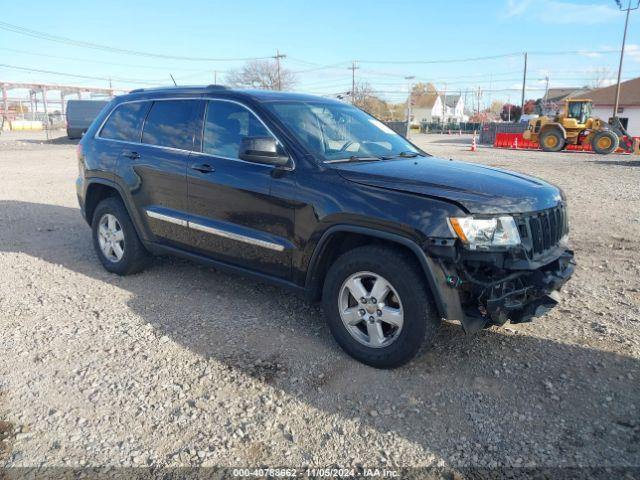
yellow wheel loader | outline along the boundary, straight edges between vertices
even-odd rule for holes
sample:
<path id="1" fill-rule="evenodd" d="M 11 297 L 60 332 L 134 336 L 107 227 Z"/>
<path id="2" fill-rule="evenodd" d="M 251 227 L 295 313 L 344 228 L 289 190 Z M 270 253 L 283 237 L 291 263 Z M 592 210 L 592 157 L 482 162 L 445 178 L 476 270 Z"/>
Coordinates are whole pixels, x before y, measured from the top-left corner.
<path id="1" fill-rule="evenodd" d="M 552 152 L 560 151 L 568 145 L 590 145 L 593 151 L 599 154 L 609 154 L 617 150 L 620 145 L 627 151 L 632 151 L 632 143 L 630 137 L 616 117 L 612 125 L 600 119 L 591 116 L 592 108 L 592 101 L 588 99 L 567 99 L 563 108 L 554 118 L 543 116 L 530 120 L 527 129 L 522 136 L 526 139 L 539 143 L 542 150 Z"/>

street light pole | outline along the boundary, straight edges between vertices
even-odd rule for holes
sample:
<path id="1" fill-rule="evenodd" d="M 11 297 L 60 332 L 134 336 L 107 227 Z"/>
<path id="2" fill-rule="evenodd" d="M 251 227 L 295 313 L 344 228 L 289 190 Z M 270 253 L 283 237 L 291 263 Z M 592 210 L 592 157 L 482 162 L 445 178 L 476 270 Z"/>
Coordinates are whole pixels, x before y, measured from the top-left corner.
<path id="1" fill-rule="evenodd" d="M 616 88 L 615 99 L 613 114 L 614 120 L 617 116 L 619 104 L 620 87 L 621 81 L 621 76 L 625 46 L 628 27 L 628 23 L 631 10 L 635 10 L 639 8 L 640 4 L 640 0 L 636 4 L 635 8 L 631 8 L 631 4 L 632 0 L 628 0 L 628 5 L 626 9 L 626 17 L 621 50 L 620 55 L 619 67 L 618 71 Z M 620 0 L 617 0 L 617 3 L 620 9 L 623 10 Z"/>

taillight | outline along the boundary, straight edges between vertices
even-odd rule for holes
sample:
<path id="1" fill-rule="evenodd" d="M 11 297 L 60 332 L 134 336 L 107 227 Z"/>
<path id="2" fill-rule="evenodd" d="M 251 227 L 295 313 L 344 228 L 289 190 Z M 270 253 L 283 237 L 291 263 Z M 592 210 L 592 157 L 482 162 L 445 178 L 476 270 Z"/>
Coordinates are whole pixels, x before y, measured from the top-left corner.
<path id="1" fill-rule="evenodd" d="M 82 159 L 82 144 L 80 143 L 78 143 L 76 148 L 77 156 L 78 160 L 81 161 Z"/>

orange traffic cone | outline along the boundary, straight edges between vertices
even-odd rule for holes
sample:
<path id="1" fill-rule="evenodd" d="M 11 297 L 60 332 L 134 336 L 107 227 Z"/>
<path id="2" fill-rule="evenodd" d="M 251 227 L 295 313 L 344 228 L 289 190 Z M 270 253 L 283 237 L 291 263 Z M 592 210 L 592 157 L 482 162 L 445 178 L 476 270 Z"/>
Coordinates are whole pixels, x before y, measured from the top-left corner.
<path id="1" fill-rule="evenodd" d="M 476 152 L 477 148 L 476 139 L 473 135 L 472 142 L 470 150 L 472 152 Z"/>

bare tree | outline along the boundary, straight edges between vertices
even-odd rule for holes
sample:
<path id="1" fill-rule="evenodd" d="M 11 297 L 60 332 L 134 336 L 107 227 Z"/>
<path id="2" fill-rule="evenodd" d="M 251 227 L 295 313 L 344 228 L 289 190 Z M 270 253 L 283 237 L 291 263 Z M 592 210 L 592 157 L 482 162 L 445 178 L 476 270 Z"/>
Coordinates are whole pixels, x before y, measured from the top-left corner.
<path id="1" fill-rule="evenodd" d="M 499 117 L 503 109 L 504 102 L 503 102 L 499 100 L 493 100 L 489 108 L 489 112 L 495 117 Z"/>
<path id="2" fill-rule="evenodd" d="M 430 83 L 425 83 L 419 82 L 412 86 L 411 98 L 414 105 L 420 107 L 424 105 L 433 104 L 429 102 L 432 102 L 438 96 L 438 92 L 434 85 Z"/>
<path id="3" fill-rule="evenodd" d="M 606 67 L 595 68 L 592 74 L 592 78 L 590 84 L 591 88 L 600 88 L 606 86 L 612 78 L 610 70 Z"/>
<path id="4" fill-rule="evenodd" d="M 386 120 L 391 119 L 392 115 L 389 106 L 386 102 L 375 95 L 371 85 L 365 82 L 359 82 L 361 83 L 356 83 L 354 92 L 352 92 L 354 105 L 375 117 L 382 120 Z"/>
<path id="5" fill-rule="evenodd" d="M 277 60 L 254 60 L 247 62 L 241 69 L 230 71 L 226 76 L 226 82 L 230 85 L 235 87 L 271 90 L 289 90 L 295 86 L 297 79 L 293 72 L 283 67 L 278 68 Z"/>

